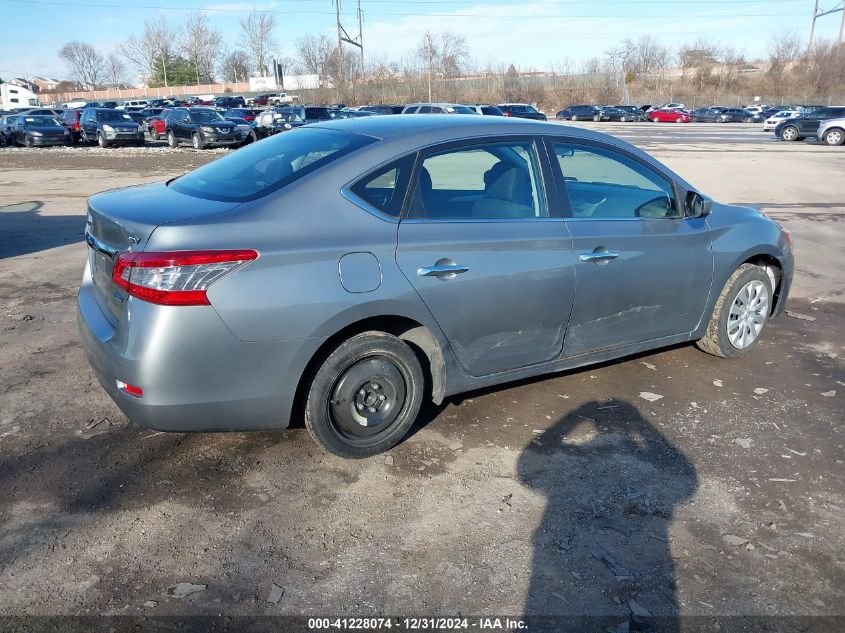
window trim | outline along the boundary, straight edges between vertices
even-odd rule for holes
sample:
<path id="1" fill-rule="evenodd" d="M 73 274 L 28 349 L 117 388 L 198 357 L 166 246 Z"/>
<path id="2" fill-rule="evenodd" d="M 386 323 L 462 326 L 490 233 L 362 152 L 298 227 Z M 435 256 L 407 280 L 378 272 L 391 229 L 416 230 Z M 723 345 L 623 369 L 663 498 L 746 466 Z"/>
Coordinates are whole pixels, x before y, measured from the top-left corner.
<path id="1" fill-rule="evenodd" d="M 562 216 L 558 203 L 557 188 L 552 188 L 553 176 L 549 169 L 547 149 L 544 148 L 543 136 L 521 134 L 473 137 L 438 143 L 417 149 L 416 159 L 406 191 L 400 221 L 404 223 L 497 223 L 562 221 Z M 537 160 L 538 193 L 541 197 L 548 215 L 544 217 L 524 218 L 424 218 L 410 217 L 411 204 L 418 192 L 419 172 L 426 157 L 454 149 L 483 145 L 503 143 L 520 144 L 529 144 L 533 146 Z"/>
<path id="2" fill-rule="evenodd" d="M 627 149 L 588 139 L 546 135 L 543 139 L 546 147 L 554 180 L 557 185 L 559 201 L 566 222 L 575 221 L 610 221 L 681 220 L 689 219 L 682 203 L 688 192 L 667 173 L 651 164 Z M 622 155 L 657 175 L 671 186 L 674 195 L 673 204 L 676 215 L 671 217 L 653 218 L 632 217 L 628 218 L 608 218 L 574 217 L 564 177 L 552 145 L 557 142 L 589 148 L 594 148 Z"/>

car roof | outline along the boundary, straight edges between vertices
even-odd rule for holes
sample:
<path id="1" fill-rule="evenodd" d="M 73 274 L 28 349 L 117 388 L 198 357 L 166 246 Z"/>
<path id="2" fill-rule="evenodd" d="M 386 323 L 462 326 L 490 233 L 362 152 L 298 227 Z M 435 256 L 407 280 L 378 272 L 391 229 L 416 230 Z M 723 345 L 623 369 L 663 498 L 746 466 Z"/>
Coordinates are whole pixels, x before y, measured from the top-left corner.
<path id="1" fill-rule="evenodd" d="M 452 135 L 458 138 L 463 135 L 472 136 L 523 134 L 559 134 L 564 132 L 569 136 L 584 138 L 601 138 L 606 140 L 608 136 L 585 129 L 526 119 L 513 119 L 498 117 L 445 117 L 435 114 L 423 114 L 411 117 L 400 115 L 388 115 L 376 117 L 364 117 L 352 119 L 337 119 L 313 124 L 309 127 L 328 128 L 360 134 L 379 139 L 401 136 L 425 135 L 435 131 Z"/>

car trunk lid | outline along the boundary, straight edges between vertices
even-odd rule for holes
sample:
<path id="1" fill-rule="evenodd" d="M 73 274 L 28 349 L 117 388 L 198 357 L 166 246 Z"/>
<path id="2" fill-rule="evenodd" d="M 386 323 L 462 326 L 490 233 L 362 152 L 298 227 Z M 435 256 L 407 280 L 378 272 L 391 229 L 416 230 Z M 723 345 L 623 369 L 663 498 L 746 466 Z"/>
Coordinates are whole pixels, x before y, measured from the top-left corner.
<path id="1" fill-rule="evenodd" d="M 106 317 L 114 327 L 122 320 L 125 312 L 126 295 L 111 279 L 113 267 L 118 255 L 124 251 L 142 252 L 156 227 L 167 223 L 224 212 L 236 207 L 238 203 L 213 201 L 197 198 L 176 192 L 163 183 L 158 183 L 105 192 L 91 197 L 88 202 L 88 214 L 86 226 L 86 241 L 88 245 L 88 259 L 98 302 Z"/>

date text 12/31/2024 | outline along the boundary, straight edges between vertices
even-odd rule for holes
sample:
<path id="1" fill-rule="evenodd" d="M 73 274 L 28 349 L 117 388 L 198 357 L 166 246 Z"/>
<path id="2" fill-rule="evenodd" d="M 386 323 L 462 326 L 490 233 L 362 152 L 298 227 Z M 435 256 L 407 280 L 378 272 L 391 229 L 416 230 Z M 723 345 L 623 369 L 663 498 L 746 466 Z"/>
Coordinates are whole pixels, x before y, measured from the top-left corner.
<path id="1" fill-rule="evenodd" d="M 370 617 L 372 618 L 309 618 L 307 627 L 311 630 L 357 630 L 361 631 L 386 630 L 396 629 L 401 631 L 430 630 L 494 630 L 511 631 L 528 629 L 524 620 L 509 617 L 455 618 L 434 617 L 404 618 Z"/>

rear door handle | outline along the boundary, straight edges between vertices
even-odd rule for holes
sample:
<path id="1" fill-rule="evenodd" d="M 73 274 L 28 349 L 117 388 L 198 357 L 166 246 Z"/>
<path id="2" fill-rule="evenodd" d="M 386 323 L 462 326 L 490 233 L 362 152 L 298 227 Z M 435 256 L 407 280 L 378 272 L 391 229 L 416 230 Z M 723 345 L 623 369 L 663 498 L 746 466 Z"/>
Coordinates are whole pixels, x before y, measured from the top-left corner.
<path id="1" fill-rule="evenodd" d="M 417 269 L 418 276 L 454 277 L 455 275 L 469 271 L 469 267 L 457 264 L 439 265 L 441 264 L 427 267 L 421 267 Z"/>
<path id="2" fill-rule="evenodd" d="M 616 253 L 605 251 L 600 251 L 598 252 L 582 253 L 580 256 L 580 261 L 585 262 L 592 262 L 596 263 L 607 262 L 620 256 Z"/>

